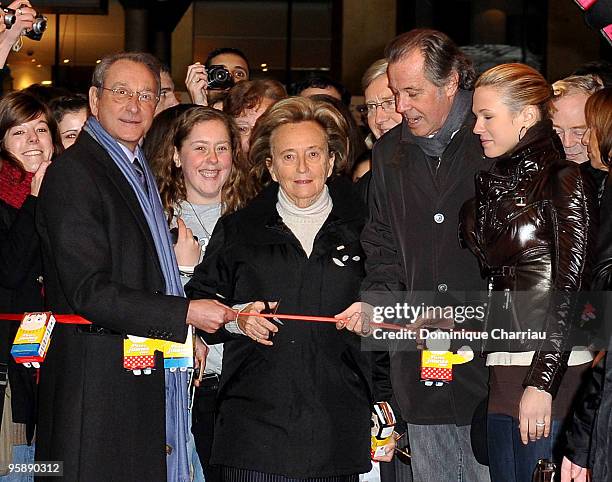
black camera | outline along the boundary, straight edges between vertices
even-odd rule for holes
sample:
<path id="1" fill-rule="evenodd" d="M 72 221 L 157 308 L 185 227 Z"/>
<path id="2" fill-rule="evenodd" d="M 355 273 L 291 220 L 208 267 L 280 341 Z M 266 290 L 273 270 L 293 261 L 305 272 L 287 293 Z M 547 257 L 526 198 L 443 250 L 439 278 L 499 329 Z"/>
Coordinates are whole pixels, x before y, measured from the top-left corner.
<path id="1" fill-rule="evenodd" d="M 44 32 L 47 27 L 47 18 L 41 14 L 37 14 L 35 18 L 31 29 L 26 32 L 24 36 L 36 41 L 40 41 Z M 10 29 L 15 24 L 16 20 L 17 10 L 6 7 L 2 8 L 4 15 L 3 21 L 7 29 Z M 25 7 L 28 5 L 22 4 L 19 8 Z"/>
<path id="2" fill-rule="evenodd" d="M 207 69 L 208 83 L 208 89 L 213 90 L 225 90 L 231 88 L 234 84 L 234 80 L 230 72 L 222 65 L 212 65 Z"/>
<path id="3" fill-rule="evenodd" d="M 35 18 L 31 29 L 28 30 L 25 35 L 29 38 L 36 41 L 40 41 L 47 27 L 47 18 L 39 13 Z"/>
<path id="4" fill-rule="evenodd" d="M 16 11 L 13 9 L 6 7 L 7 8 L 2 8 L 2 9 L 4 13 L 3 21 L 6 27 L 6 29 L 11 29 L 11 28 L 16 21 Z"/>

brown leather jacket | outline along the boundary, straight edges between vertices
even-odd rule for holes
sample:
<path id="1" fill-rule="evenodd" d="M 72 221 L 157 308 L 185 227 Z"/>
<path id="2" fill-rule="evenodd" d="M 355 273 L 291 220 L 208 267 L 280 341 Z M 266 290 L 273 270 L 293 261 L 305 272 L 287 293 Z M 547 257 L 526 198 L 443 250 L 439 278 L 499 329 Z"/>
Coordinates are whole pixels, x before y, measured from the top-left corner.
<path id="1" fill-rule="evenodd" d="M 524 339 L 513 341 L 487 341 L 486 351 L 536 351 L 531 366 L 523 384 L 545 390 L 554 396 L 565 371 L 571 348 L 575 344 L 571 338 L 576 319 L 577 291 L 589 289 L 597 219 L 595 206 L 596 194 L 592 181 L 583 178 L 577 164 L 565 161 L 562 147 L 550 121 L 542 121 L 530 128 L 513 152 L 500 157 L 489 172 L 482 171 L 476 175 L 476 197 L 464 204 L 461 215 L 460 236 L 480 261 L 482 272 L 489 280 L 489 305 L 485 326 L 491 335 L 496 328 L 514 332 L 545 332 L 546 339 Z"/>

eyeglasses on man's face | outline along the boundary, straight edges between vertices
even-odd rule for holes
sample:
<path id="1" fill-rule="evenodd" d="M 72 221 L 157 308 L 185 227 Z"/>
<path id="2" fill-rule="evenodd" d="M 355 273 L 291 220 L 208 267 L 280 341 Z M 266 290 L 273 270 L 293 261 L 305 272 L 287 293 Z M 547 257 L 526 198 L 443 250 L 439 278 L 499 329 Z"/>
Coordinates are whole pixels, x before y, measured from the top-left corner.
<path id="1" fill-rule="evenodd" d="M 367 114 L 368 116 L 375 115 L 378 107 L 382 108 L 384 112 L 391 113 L 395 112 L 395 99 L 394 98 L 385 100 L 379 103 L 374 102 L 370 102 L 361 105 L 357 107 L 358 111 L 363 114 Z"/>
<path id="2" fill-rule="evenodd" d="M 127 103 L 131 99 L 135 96 L 138 101 L 143 105 L 148 105 L 153 106 L 159 101 L 159 97 L 151 91 L 141 91 L 143 92 L 133 91 L 124 87 L 112 88 L 108 88 L 101 86 L 100 88 L 107 91 L 111 92 L 113 99 L 117 102 L 123 104 Z"/>

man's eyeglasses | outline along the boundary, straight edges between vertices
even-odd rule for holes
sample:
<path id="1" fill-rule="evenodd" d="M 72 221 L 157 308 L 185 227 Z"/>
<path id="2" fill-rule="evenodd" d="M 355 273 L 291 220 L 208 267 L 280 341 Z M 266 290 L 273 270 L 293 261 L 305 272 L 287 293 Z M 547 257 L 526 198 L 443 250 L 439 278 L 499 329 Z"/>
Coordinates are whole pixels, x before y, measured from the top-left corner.
<path id="1" fill-rule="evenodd" d="M 140 103 L 144 105 L 153 105 L 159 101 L 159 97 L 152 92 L 149 91 L 137 92 L 132 91 L 129 89 L 121 87 L 112 89 L 101 86 L 100 88 L 107 91 L 111 92 L 113 97 L 117 102 L 122 103 L 127 103 L 129 99 L 133 98 L 135 96 Z"/>
<path id="2" fill-rule="evenodd" d="M 379 103 L 373 102 L 363 104 L 357 107 L 357 109 L 360 113 L 370 115 L 375 115 L 377 108 L 380 107 L 382 108 L 384 112 L 390 113 L 395 112 L 395 99 L 388 99 Z"/>

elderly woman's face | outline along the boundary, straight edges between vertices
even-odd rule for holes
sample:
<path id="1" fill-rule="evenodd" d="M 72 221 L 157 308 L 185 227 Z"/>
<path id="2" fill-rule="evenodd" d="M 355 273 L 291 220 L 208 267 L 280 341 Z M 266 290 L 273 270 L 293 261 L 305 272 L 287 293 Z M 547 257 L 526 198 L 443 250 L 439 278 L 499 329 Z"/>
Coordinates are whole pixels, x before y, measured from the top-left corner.
<path id="1" fill-rule="evenodd" d="M 312 121 L 285 124 L 275 129 L 271 137 L 271 150 L 272 158 L 268 163 L 268 168 L 274 181 L 278 182 L 285 193 L 295 205 L 301 208 L 307 207 L 315 202 L 323 190 L 327 179 L 333 171 L 334 155 L 330 155 L 326 134 L 322 127 Z"/>
<path id="2" fill-rule="evenodd" d="M 4 140 L 4 146 L 22 165 L 25 171 L 32 173 L 36 172 L 43 161 L 50 161 L 53 154 L 54 146 L 45 114 L 42 114 L 37 117 L 29 121 L 17 125 L 11 128 L 5 133 Z"/>

